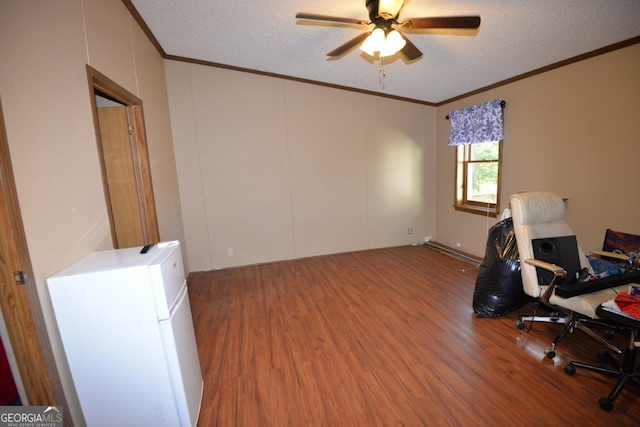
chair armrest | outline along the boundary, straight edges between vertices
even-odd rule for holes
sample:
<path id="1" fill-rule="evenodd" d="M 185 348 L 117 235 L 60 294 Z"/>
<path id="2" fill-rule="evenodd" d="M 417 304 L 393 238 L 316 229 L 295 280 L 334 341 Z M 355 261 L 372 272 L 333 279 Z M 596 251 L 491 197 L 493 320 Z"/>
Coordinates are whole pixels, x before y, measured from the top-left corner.
<path id="1" fill-rule="evenodd" d="M 525 264 L 526 263 L 533 266 L 538 267 L 551 272 L 557 277 L 565 278 L 567 276 L 567 272 L 561 267 L 554 264 L 539 260 L 531 258 L 525 260 Z"/>
<path id="2" fill-rule="evenodd" d="M 624 261 L 628 261 L 629 257 L 627 255 L 606 251 L 593 251 L 589 254 L 594 257 L 599 257 L 603 256 L 618 259 Z"/>
<path id="3" fill-rule="evenodd" d="M 567 274 L 566 270 L 554 264 L 532 258 L 527 258 L 529 259 L 525 259 L 525 263 L 537 267 L 544 269 L 553 273 L 554 277 L 549 284 L 540 297 L 540 299 L 545 305 L 549 305 L 550 298 L 554 291 L 557 285 L 555 280 L 559 278 L 565 278 Z"/>

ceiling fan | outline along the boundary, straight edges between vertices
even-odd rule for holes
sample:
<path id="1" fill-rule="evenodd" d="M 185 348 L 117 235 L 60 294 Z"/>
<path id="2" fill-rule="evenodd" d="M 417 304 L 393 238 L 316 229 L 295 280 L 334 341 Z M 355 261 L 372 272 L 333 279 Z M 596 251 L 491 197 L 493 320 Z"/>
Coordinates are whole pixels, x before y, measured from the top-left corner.
<path id="1" fill-rule="evenodd" d="M 313 20 L 364 26 L 374 25 L 373 30 L 364 32 L 326 54 L 331 57 L 339 56 L 361 43 L 361 49 L 373 57 L 377 51 L 381 57 L 392 55 L 399 51 L 407 60 L 413 60 L 422 56 L 421 51 L 398 30 L 404 28 L 413 30 L 418 29 L 477 29 L 480 24 L 480 16 L 423 17 L 399 20 L 399 13 L 410 0 L 366 0 L 365 4 L 369 14 L 369 21 L 352 18 L 337 17 L 310 13 L 297 13 L 295 18 L 305 20 Z"/>

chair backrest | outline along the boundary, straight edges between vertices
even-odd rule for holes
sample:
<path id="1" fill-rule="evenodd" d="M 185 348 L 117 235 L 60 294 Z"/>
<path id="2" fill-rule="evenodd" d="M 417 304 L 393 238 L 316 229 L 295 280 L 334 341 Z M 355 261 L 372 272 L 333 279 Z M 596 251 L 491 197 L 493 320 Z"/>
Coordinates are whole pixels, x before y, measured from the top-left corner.
<path id="1" fill-rule="evenodd" d="M 524 292 L 531 297 L 538 298 L 545 287 L 539 285 L 536 268 L 524 262 L 527 258 L 535 258 L 532 242 L 533 239 L 567 236 L 575 234 L 564 220 L 565 206 L 563 199 L 554 193 L 538 191 L 532 191 L 513 194 L 510 201 L 513 224 L 521 263 L 521 272 Z M 592 272 L 589 263 L 582 250 L 578 247 L 581 267 L 586 267 Z"/>

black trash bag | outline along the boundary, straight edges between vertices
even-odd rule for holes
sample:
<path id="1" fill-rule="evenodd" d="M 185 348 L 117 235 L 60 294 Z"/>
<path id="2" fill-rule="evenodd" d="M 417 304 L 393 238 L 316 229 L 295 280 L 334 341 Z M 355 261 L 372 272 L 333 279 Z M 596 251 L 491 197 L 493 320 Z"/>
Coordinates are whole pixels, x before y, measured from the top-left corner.
<path id="1" fill-rule="evenodd" d="M 489 231 L 485 256 L 479 267 L 474 293 L 473 302 L 474 311 L 477 317 L 500 317 L 523 306 L 530 300 L 523 290 L 519 255 L 511 217 L 507 218 L 494 225 Z"/>

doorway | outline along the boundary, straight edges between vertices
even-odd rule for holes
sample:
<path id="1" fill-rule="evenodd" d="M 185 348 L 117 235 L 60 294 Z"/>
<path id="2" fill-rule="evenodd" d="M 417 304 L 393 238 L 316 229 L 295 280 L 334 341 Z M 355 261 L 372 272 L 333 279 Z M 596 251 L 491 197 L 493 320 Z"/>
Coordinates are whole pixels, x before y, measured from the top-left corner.
<path id="1" fill-rule="evenodd" d="M 156 243 L 160 240 L 150 171 L 142 104 L 141 100 L 96 70 L 87 65 L 89 83 L 96 136 L 102 172 L 103 184 L 114 248 L 124 248 Z"/>

